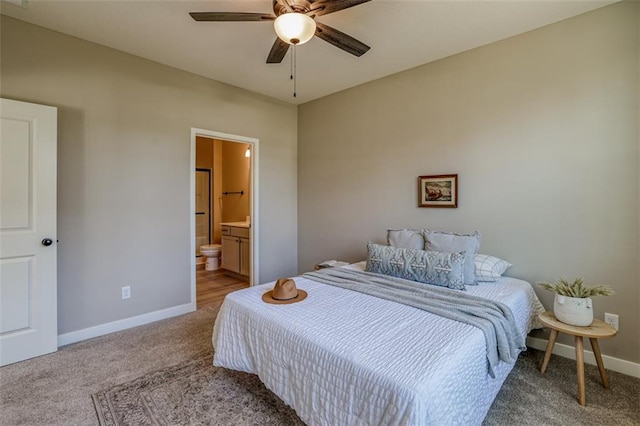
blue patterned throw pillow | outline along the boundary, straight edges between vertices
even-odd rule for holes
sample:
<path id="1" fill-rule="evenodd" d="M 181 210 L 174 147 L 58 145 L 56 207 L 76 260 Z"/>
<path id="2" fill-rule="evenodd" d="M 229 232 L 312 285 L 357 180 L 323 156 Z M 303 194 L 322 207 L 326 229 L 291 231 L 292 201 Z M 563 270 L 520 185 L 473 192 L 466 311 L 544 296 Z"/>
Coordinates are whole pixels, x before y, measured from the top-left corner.
<path id="1" fill-rule="evenodd" d="M 466 255 L 465 263 L 463 268 L 464 284 L 471 285 L 477 284 L 475 270 L 474 256 L 478 251 L 480 244 L 480 233 L 477 231 L 470 235 L 457 234 L 448 232 L 424 230 L 423 234 L 425 241 L 425 250 L 429 250 L 441 252 L 456 252 L 465 251 Z"/>
<path id="2" fill-rule="evenodd" d="M 367 246 L 368 250 L 366 265 L 366 271 L 454 289 L 465 290 L 463 272 L 465 257 L 465 252 L 449 253 L 401 248 L 381 245 L 369 242 Z"/>

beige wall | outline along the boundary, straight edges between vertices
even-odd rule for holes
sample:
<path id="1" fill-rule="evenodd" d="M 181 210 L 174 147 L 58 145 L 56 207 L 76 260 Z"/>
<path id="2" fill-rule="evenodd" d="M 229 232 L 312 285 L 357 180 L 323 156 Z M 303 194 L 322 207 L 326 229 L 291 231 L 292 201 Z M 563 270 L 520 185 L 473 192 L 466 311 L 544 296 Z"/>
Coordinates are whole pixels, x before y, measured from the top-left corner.
<path id="1" fill-rule="evenodd" d="M 594 299 L 596 318 L 602 318 L 605 311 L 621 315 L 619 336 L 602 342 L 603 353 L 635 362 L 640 362 L 639 250 L 638 169 L 639 66 L 638 3 L 623 2 L 556 24 L 366 84 L 301 106 L 299 110 L 298 159 L 299 272 L 311 269 L 315 262 L 333 258 L 355 261 L 366 258 L 366 241 L 384 242 L 386 228 L 411 227 L 482 233 L 481 252 L 501 256 L 514 264 L 507 274 L 534 281 L 581 276 L 590 284 L 610 284 L 618 294 Z M 459 173 L 459 207 L 455 209 L 417 208 L 417 175 Z M 552 307 L 552 293 L 536 290 L 546 307 Z"/>
<path id="2" fill-rule="evenodd" d="M 66 333 L 187 303 L 190 299 L 190 196 L 190 129 L 194 127 L 258 138 L 260 146 L 260 258 L 258 283 L 295 273 L 297 269 L 297 213 L 296 206 L 297 110 L 293 106 L 104 47 L 1 16 L 1 97 L 58 106 L 58 236 L 59 240 L 58 293 L 59 333 Z M 121 301 L 120 287 L 131 285 L 131 300 Z"/>

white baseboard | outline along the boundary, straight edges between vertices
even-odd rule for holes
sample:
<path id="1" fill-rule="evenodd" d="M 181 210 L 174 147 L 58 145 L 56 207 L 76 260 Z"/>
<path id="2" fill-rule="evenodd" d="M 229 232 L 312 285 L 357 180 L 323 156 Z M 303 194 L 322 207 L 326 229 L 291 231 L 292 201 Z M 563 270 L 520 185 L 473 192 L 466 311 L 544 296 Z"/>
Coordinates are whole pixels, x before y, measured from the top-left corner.
<path id="1" fill-rule="evenodd" d="M 603 362 L 606 369 L 614 371 L 637 378 L 640 378 L 640 364 L 635 363 L 606 355 L 602 355 Z M 574 360 L 576 359 L 574 347 L 556 342 L 552 352 L 553 354 Z M 547 346 L 548 340 L 538 338 L 528 337 L 526 343 L 529 347 L 540 350 L 545 351 Z M 584 350 L 584 361 L 589 364 L 596 365 L 595 357 L 592 351 Z"/>
<path id="2" fill-rule="evenodd" d="M 194 302 L 185 304 L 133 317 L 107 323 L 68 333 L 58 335 L 58 347 L 74 343 L 88 339 L 123 330 L 165 319 L 185 314 L 197 310 Z"/>

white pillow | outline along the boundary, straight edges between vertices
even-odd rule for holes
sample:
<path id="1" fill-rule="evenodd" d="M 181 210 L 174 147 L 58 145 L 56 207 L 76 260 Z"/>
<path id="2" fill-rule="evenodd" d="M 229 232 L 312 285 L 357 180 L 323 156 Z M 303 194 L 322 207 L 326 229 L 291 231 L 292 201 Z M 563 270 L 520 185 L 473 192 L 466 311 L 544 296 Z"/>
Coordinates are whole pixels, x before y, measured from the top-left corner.
<path id="1" fill-rule="evenodd" d="M 398 230 L 389 229 L 387 232 L 387 244 L 394 247 L 418 250 L 424 250 L 425 241 L 421 230 L 402 229 Z"/>
<path id="2" fill-rule="evenodd" d="M 480 282 L 495 282 L 513 264 L 499 258 L 483 254 L 476 254 L 474 259 L 476 280 Z"/>

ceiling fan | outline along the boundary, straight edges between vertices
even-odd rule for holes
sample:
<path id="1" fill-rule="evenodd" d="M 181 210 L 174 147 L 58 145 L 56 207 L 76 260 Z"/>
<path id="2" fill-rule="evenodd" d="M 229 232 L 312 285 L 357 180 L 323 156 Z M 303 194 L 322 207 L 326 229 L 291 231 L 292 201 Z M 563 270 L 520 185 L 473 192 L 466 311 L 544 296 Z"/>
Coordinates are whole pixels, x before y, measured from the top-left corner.
<path id="1" fill-rule="evenodd" d="M 281 63 L 290 46 L 305 43 L 315 35 L 321 39 L 349 53 L 359 57 L 369 50 L 369 46 L 354 38 L 325 24 L 315 21 L 315 17 L 332 13 L 367 2 L 372 0 L 273 0 L 273 7 L 274 15 L 259 13 L 235 12 L 191 12 L 190 16 L 197 21 L 224 21 L 228 22 L 241 21 L 274 21 L 274 27 L 278 36 L 275 41 L 267 58 L 267 63 Z"/>

